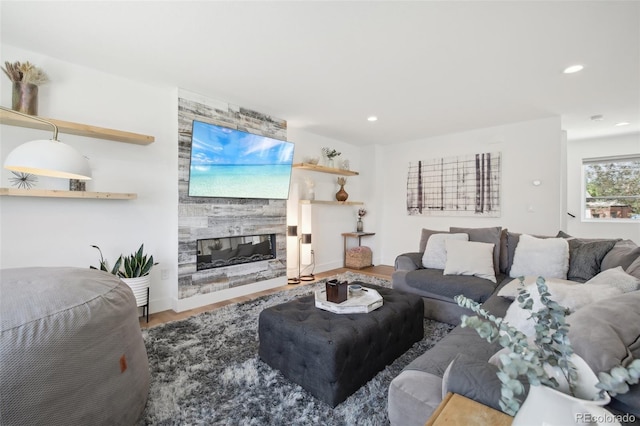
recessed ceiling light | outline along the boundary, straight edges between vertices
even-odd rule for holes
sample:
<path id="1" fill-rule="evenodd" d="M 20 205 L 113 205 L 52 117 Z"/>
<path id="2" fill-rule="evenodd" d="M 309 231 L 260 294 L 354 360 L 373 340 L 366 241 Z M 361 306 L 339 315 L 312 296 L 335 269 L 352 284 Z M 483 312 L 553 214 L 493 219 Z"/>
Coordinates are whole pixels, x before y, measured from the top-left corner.
<path id="1" fill-rule="evenodd" d="M 370 122 L 374 122 L 378 120 L 378 117 L 376 116 L 370 116 L 366 119 Z"/>
<path id="2" fill-rule="evenodd" d="M 616 126 L 626 126 L 631 124 L 628 122 L 619 122 L 614 125 Z"/>
<path id="3" fill-rule="evenodd" d="M 604 119 L 603 115 L 599 114 L 598 115 L 594 115 L 589 118 L 593 121 L 603 121 Z"/>
<path id="4" fill-rule="evenodd" d="M 577 64 L 575 65 L 570 66 L 566 68 L 565 68 L 563 72 L 566 74 L 570 74 L 578 72 L 583 70 L 585 66 Z"/>

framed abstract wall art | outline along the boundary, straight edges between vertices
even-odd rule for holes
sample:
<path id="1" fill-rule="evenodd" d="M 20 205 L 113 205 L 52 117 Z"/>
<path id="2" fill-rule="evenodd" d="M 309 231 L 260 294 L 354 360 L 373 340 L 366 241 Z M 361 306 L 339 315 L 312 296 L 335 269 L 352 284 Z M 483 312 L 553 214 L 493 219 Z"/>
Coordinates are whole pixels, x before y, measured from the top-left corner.
<path id="1" fill-rule="evenodd" d="M 412 215 L 454 216 L 501 217 L 501 153 L 483 153 L 450 157 L 436 158 L 409 163 L 407 182 L 407 214 Z"/>

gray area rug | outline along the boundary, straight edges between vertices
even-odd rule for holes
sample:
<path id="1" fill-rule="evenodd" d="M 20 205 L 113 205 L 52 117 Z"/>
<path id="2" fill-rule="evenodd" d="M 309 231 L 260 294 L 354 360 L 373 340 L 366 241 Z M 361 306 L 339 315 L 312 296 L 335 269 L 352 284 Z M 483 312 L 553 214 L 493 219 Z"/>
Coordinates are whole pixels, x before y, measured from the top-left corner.
<path id="1" fill-rule="evenodd" d="M 325 285 L 322 281 L 316 284 L 301 286 L 243 303 L 231 305 L 186 319 L 143 330 L 151 371 L 151 385 L 147 406 L 140 421 L 141 425 L 388 425 L 387 408 L 387 393 L 390 382 L 411 361 L 431 347 L 451 330 L 453 326 L 425 319 L 425 337 L 408 351 L 337 407 L 333 408 L 318 400 L 260 360 L 258 356 L 258 315 L 264 309 L 310 293 Z M 354 273 L 348 272 L 337 276 L 340 280 L 359 281 L 390 287 L 389 281 Z"/>

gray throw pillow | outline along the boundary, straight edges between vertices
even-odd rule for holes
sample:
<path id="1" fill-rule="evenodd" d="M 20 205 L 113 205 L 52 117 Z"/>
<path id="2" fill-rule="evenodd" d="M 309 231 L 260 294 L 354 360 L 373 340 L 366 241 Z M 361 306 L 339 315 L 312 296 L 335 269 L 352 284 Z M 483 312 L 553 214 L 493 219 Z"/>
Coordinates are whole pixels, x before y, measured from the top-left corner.
<path id="1" fill-rule="evenodd" d="M 640 278 L 640 257 L 638 257 L 626 270 L 627 273 L 635 277 Z"/>
<path id="2" fill-rule="evenodd" d="M 569 269 L 567 274 L 567 278 L 572 281 L 585 282 L 592 278 L 600 272 L 602 259 L 613 247 L 617 241 L 615 240 L 590 241 L 586 242 L 580 239 L 575 238 L 568 239 L 570 259 L 569 260 Z"/>
<path id="3" fill-rule="evenodd" d="M 497 276 L 500 272 L 500 258 L 501 236 L 502 227 L 476 228 L 472 228 L 450 227 L 449 230 L 452 233 L 465 233 L 469 235 L 469 241 L 494 244 L 493 251 L 493 259 L 494 271 Z"/>
<path id="4" fill-rule="evenodd" d="M 640 290 L 638 290 L 584 306 L 566 318 L 569 325 L 569 338 L 576 354 L 582 357 L 595 373 L 608 370 L 627 361 L 631 355 L 640 358 L 640 311 Z"/>
<path id="5" fill-rule="evenodd" d="M 620 266 L 626 271 L 633 262 L 640 257 L 640 248 L 632 240 L 623 240 L 617 242 L 611 250 L 604 257 L 601 264 L 601 270 L 613 269 Z"/>

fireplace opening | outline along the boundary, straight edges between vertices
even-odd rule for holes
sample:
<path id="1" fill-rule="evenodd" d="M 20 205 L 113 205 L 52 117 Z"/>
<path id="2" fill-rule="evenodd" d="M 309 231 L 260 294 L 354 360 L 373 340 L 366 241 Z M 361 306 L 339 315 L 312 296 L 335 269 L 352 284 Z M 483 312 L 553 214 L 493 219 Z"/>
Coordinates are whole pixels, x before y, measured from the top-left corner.
<path id="1" fill-rule="evenodd" d="M 275 234 L 265 234 L 261 235 L 239 236 L 214 238 L 197 240 L 197 271 L 203 270 L 259 261 L 274 259 L 276 256 Z"/>

